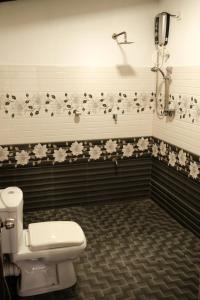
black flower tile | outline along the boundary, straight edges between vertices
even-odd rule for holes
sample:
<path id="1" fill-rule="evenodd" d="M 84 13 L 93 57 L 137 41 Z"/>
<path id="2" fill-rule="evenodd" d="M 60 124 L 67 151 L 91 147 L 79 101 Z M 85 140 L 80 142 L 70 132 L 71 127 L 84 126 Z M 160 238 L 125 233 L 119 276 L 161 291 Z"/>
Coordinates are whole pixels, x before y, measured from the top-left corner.
<path id="1" fill-rule="evenodd" d="M 140 138 L 115 139 L 101 140 L 81 141 L 67 142 L 30 144 L 12 145 L 0 146 L 0 167 L 21 167 L 52 164 L 62 164 L 75 162 L 113 159 L 117 160 L 127 158 L 134 158 L 139 156 L 137 155 L 143 156 L 150 155 L 151 145 L 152 141 L 151 137 L 138 137 Z"/>
<path id="2" fill-rule="evenodd" d="M 165 142 L 156 138 L 153 138 L 152 151 L 152 157 L 159 160 L 164 162 L 171 167 L 176 169 L 177 171 L 181 172 L 192 179 L 200 182 L 200 157 L 187 151 L 176 146 Z"/>
<path id="3" fill-rule="evenodd" d="M 4 145 L 0 146 L 0 167 L 11 168 L 44 165 L 64 164 L 80 162 L 88 162 L 100 160 L 111 160 L 115 161 L 123 159 L 136 159 L 140 157 L 152 156 L 153 158 L 164 162 L 171 167 L 184 174 L 194 180 L 200 182 L 200 157 L 176 146 L 153 137 L 132 137 L 134 138 L 108 139 L 66 142 L 48 143 L 29 144 L 9 145 Z"/>

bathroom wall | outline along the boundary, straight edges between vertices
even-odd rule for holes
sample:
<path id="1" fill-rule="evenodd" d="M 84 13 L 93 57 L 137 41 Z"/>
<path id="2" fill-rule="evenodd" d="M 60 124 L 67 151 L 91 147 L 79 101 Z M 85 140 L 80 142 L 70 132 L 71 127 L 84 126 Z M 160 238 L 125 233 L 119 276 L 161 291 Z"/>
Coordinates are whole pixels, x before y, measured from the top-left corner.
<path id="1" fill-rule="evenodd" d="M 16 185 L 22 188 L 25 198 L 25 209 L 35 209 L 43 207 L 53 207 L 74 203 L 107 200 L 147 198 L 150 193 L 151 156 L 150 152 L 151 142 L 146 138 L 152 135 L 153 102 L 154 98 L 153 91 L 154 78 L 151 72 L 153 44 L 153 20 L 156 1 L 123 0 L 97 1 L 87 0 L 83 2 L 76 0 L 72 2 L 62 0 L 58 1 L 19 0 L 11 3 L 3 3 L 0 7 L 0 31 L 2 47 L 0 49 L 0 144 L 1 187 Z M 112 33 L 127 30 L 128 40 L 135 43 L 120 46 L 112 38 Z M 75 140 L 80 140 L 78 153 L 73 154 L 72 145 Z M 37 147 L 43 147 L 44 152 L 39 154 L 34 152 Z M 105 147 L 111 138 L 111 150 Z M 75 111 L 81 112 L 80 116 L 75 116 Z M 113 120 L 113 114 L 117 116 L 117 120 Z M 141 140 L 141 136 L 147 137 Z"/>
<path id="2" fill-rule="evenodd" d="M 7 144 L 48 142 L 103 138 L 112 138 L 134 136 L 152 136 L 152 122 L 153 100 L 152 91 L 153 81 L 150 72 L 143 68 L 134 68 L 129 75 L 125 76 L 121 75 L 115 67 L 102 68 L 72 67 L 53 67 L 43 66 L 37 67 L 23 66 L 2 66 L 0 69 L 1 96 L 0 97 L 0 144 Z M 79 117 L 75 118 L 75 109 L 82 114 Z M 113 114 L 117 114 L 117 120 L 113 120 Z"/>
<path id="3" fill-rule="evenodd" d="M 200 138 L 199 140 L 200 132 L 200 84 L 199 86 L 200 78 L 200 67 L 196 66 L 197 67 L 186 66 L 188 67 L 177 67 L 173 68 L 172 79 L 172 83 L 170 88 L 170 92 L 172 96 L 174 105 L 176 109 L 176 114 L 174 119 L 170 121 L 165 118 L 161 119 L 155 114 L 153 124 L 153 135 L 158 138 L 162 139 L 166 141 L 198 155 L 200 155 Z"/>
<path id="4" fill-rule="evenodd" d="M 200 42 L 198 38 L 198 32 L 200 25 L 199 12 L 200 8 L 200 4 L 198 0 L 194 0 L 190 1 L 186 0 L 159 0 L 157 8 L 157 12 L 166 11 L 172 14 L 180 14 L 180 21 L 178 21 L 174 18 L 171 19 L 171 25 L 169 42 L 168 47 L 170 54 L 169 64 L 175 67 L 190 66 L 200 66 L 200 59 L 199 55 L 200 47 Z"/>
<path id="5" fill-rule="evenodd" d="M 29 144 L 3 147 L 4 150 L 0 149 L 0 154 L 4 153 L 8 157 L 0 165 L 0 184 L 1 188 L 9 186 L 17 186 L 21 188 L 24 194 L 24 210 L 63 206 L 76 203 L 83 203 L 96 201 L 145 199 L 150 197 L 151 153 L 152 137 L 148 138 L 127 138 L 111 140 L 91 140 L 75 142 L 71 142 L 49 143 L 40 145 Z"/>
<path id="6" fill-rule="evenodd" d="M 62 0 L 58 1 L 18 0 L 19 1 L 0 4 L 0 33 L 1 37 L 0 60 L 0 175 L 1 188 L 11 185 L 17 185 L 23 189 L 25 197 L 25 209 L 35 209 L 43 207 L 50 207 L 97 200 L 132 199 L 151 197 L 194 231 L 198 232 L 199 197 L 200 193 L 199 142 L 199 84 L 200 70 L 197 62 L 193 67 L 193 58 L 189 59 L 187 55 L 189 50 L 194 58 L 193 49 L 188 47 L 182 28 L 187 28 L 189 33 L 195 30 L 191 17 L 196 8 L 188 6 L 186 1 L 152 1 L 126 0 L 94 2 L 90 0 L 84 1 L 84 5 L 78 0 L 72 3 Z M 155 60 L 155 49 L 153 41 L 153 29 L 154 17 L 157 12 L 169 10 L 174 13 L 181 9 L 182 21 L 172 20 L 169 44 L 171 57 L 165 66 L 172 65 L 171 101 L 176 109 L 175 120 L 159 119 L 154 111 L 155 74 L 149 71 Z M 127 30 L 129 40 L 134 40 L 134 44 L 120 46 L 111 38 L 112 33 Z M 181 187 L 183 182 L 188 188 L 188 192 Z M 174 39 L 173 34 L 181 40 Z M 73 143 L 79 139 L 79 144 Z"/>
<path id="7" fill-rule="evenodd" d="M 199 13 L 200 9 L 200 4 L 198 0 L 191 1 L 183 0 L 172 0 L 174 1 L 161 0 L 156 12 L 166 11 L 173 14 L 180 13 L 181 19 L 179 20 L 172 18 L 170 31 L 169 42 L 167 46 L 170 56 L 164 67 L 172 66 L 172 80 L 170 88 L 170 100 L 176 110 L 176 114 L 174 119 L 160 118 L 154 113 L 153 128 L 153 136 L 158 138 L 157 142 L 160 152 L 153 160 L 151 179 L 151 198 L 164 208 L 180 222 L 199 235 L 200 229 L 200 225 L 199 221 L 200 215 L 200 208 L 199 204 L 200 194 L 200 187 L 199 183 L 200 175 L 200 94 L 200 41 L 197 35 L 200 27 Z M 166 153 L 162 153 L 161 140 L 165 141 L 163 145 L 167 145 Z"/>
<path id="8" fill-rule="evenodd" d="M 8 144 L 86 139 L 135 136 L 147 136 L 152 135 L 152 109 L 149 109 L 153 84 L 153 77 L 148 67 L 152 65 L 153 35 L 153 17 L 157 1 L 138 0 L 96 1 L 87 0 L 83 3 L 77 0 L 72 2 L 66 1 L 40 0 L 19 0 L 15 2 L 2 3 L 0 7 L 0 34 L 1 38 L 0 59 L 0 112 L 1 116 L 0 127 L 1 144 Z M 129 42 L 134 40 L 133 44 L 119 46 L 112 38 L 112 33 L 127 30 Z M 65 93 L 68 93 L 69 101 L 72 105 L 71 113 L 78 108 L 81 112 L 80 120 L 75 122 L 73 113 L 69 115 L 69 109 L 62 104 L 65 99 Z M 84 102 L 84 93 L 93 94 L 86 106 L 92 107 L 88 116 L 88 108 L 83 112 L 77 102 Z M 55 96 L 56 100 L 52 102 L 47 114 L 45 104 L 47 94 Z M 117 105 L 120 92 L 128 97 L 122 97 L 123 101 Z M 118 122 L 113 121 L 113 113 L 117 113 Z M 26 105 L 27 95 L 28 93 L 31 105 Z M 99 103 L 103 93 L 104 103 Z M 40 107 L 40 111 L 37 115 L 38 102 Z M 104 107 L 108 108 L 106 113 Z"/>
<path id="9" fill-rule="evenodd" d="M 126 63 L 130 64 L 134 67 L 139 66 L 151 66 L 152 40 L 153 35 L 152 28 L 152 19 L 157 1 L 153 0 L 107 0 L 97 1 L 87 0 L 83 2 L 79 0 L 69 1 L 61 0 L 57 1 L 51 0 L 45 0 L 41 1 L 37 0 L 17 0 L 16 2 L 6 3 L 2 3 L 0 7 L 0 32 L 1 38 L 0 61 L 0 65 L 38 65 L 85 66 L 114 66 Z M 113 33 L 123 31 L 127 31 L 129 41 L 133 41 L 136 43 L 125 47 L 118 47 L 111 37 Z"/>
<path id="10" fill-rule="evenodd" d="M 176 14 L 180 12 L 181 20 L 171 18 L 171 26 L 170 30 L 169 43 L 167 46 L 170 56 L 166 66 L 172 66 L 172 81 L 170 91 L 172 97 L 171 100 L 175 103 L 176 113 L 175 119 L 171 122 L 165 118 L 161 121 L 155 114 L 153 125 L 153 135 L 168 142 L 176 145 L 194 153 L 200 155 L 200 83 L 199 85 L 200 79 L 200 42 L 198 38 L 197 33 L 200 27 L 200 21 L 198 17 L 198 13 L 200 9 L 200 4 L 198 0 L 193 0 L 192 2 L 185 0 L 168 1 L 162 0 L 159 2 L 158 11 L 167 11 L 173 14 Z"/>

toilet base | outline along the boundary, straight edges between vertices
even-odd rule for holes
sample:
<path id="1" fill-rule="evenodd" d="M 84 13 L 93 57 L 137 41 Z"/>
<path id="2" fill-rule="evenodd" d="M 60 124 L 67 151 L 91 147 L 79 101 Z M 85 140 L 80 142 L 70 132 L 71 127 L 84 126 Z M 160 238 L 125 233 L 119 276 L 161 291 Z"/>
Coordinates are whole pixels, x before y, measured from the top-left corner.
<path id="1" fill-rule="evenodd" d="M 26 260 L 28 261 L 18 262 L 18 266 L 20 267 L 21 271 L 21 277 L 18 282 L 18 295 L 23 297 L 24 296 L 29 296 L 46 293 L 54 291 L 68 288 L 72 286 L 76 283 L 76 275 L 74 270 L 73 261 L 67 261 L 55 264 L 51 263 L 47 263 L 42 260 Z"/>

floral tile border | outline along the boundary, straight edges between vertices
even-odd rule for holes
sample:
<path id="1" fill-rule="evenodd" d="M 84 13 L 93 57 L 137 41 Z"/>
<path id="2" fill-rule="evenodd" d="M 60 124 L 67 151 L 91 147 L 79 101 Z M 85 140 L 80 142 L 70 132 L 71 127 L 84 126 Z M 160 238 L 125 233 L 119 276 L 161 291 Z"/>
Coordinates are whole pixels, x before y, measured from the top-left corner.
<path id="1" fill-rule="evenodd" d="M 151 137 L 140 137 L 136 138 L 111 139 L 76 141 L 68 142 L 46 143 L 0 146 L 0 167 L 22 167 L 46 165 L 64 164 L 68 163 L 88 161 L 97 161 L 112 160 L 115 162 L 120 159 L 144 157 L 146 156 L 151 157 L 152 139 Z"/>
<path id="2" fill-rule="evenodd" d="M 66 93 L 50 94 L 51 93 L 21 94 L 16 95 L 8 94 L 4 94 L 0 95 L 0 112 L 14 119 L 17 116 L 38 117 L 42 112 L 52 117 L 60 114 L 68 116 L 79 113 L 90 115 L 91 114 L 101 114 L 120 113 L 122 114 L 134 112 L 139 113 L 147 111 L 153 111 L 155 94 L 154 93 L 140 92 L 135 91 L 131 92 L 107 93 L 102 92 L 98 94 L 85 93 L 81 94 L 70 94 Z"/>
<path id="3" fill-rule="evenodd" d="M 58 115 L 64 115 L 69 116 L 77 113 L 86 115 L 99 114 L 115 114 L 113 113 L 123 114 L 132 113 L 155 112 L 155 93 L 131 91 L 127 92 L 122 91 L 117 93 L 105 93 L 105 92 L 90 94 L 92 93 L 76 93 L 78 94 L 60 93 L 53 94 L 47 93 L 31 93 L 33 94 L 26 93 L 8 94 L 10 93 L 0 95 L 0 112 L 9 117 L 14 118 L 18 116 L 37 117 L 42 114 L 46 114 L 52 117 Z M 197 124 L 200 124 L 200 97 L 198 96 L 182 94 L 170 94 L 169 99 L 169 107 L 176 110 L 175 118 L 184 121 Z M 164 108 L 164 96 L 161 92 L 158 96 L 157 110 L 162 116 Z"/>
<path id="4" fill-rule="evenodd" d="M 200 157 L 176 146 L 168 143 L 162 140 L 155 138 L 153 138 L 152 151 L 152 157 L 157 159 L 165 163 L 169 166 L 174 168 L 178 171 L 195 180 L 200 182 Z"/>
<path id="5" fill-rule="evenodd" d="M 110 160 L 114 162 L 123 159 L 136 159 L 142 157 L 152 157 L 159 160 L 196 181 L 200 182 L 200 157 L 171 144 L 153 137 L 136 137 L 132 138 L 105 139 L 97 140 L 91 140 L 49 143 L 28 144 L 16 145 L 8 145 L 0 146 L 0 168 L 6 168 L 29 167 L 48 165 L 63 164 L 77 162 L 86 162 Z"/>
<path id="6" fill-rule="evenodd" d="M 170 108 L 175 110 L 175 118 L 186 122 L 198 124 L 200 121 L 200 97 L 198 96 L 182 94 L 170 94 L 169 99 L 169 104 Z M 158 96 L 158 101 L 157 110 L 162 116 L 164 109 L 164 96 L 161 92 Z"/>

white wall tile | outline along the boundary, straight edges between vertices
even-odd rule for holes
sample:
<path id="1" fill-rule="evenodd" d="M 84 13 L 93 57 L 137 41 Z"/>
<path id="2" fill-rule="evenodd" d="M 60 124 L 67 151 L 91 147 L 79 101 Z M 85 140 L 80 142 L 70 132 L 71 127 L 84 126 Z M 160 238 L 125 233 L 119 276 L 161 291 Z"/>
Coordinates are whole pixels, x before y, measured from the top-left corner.
<path id="1" fill-rule="evenodd" d="M 158 138 L 159 138 L 183 148 L 200 156 L 200 117 L 195 120 L 194 124 L 186 118 L 180 120 L 176 113 L 175 119 L 171 122 L 166 120 L 166 118 L 160 120 L 155 113 L 153 123 L 153 135 Z M 189 98 L 193 97 L 197 97 L 199 104 L 200 96 L 200 67 L 177 67 L 173 69 L 172 78 L 172 83 L 170 87 L 170 91 L 172 95 L 181 95 L 183 100 L 184 96 Z M 199 109 L 200 113 L 200 105 L 194 109 Z"/>
<path id="2" fill-rule="evenodd" d="M 135 136 L 144 136 L 151 135 L 167 141 L 194 153 L 200 154 L 200 121 L 196 120 L 193 125 L 189 119 L 180 120 L 178 114 L 172 122 L 167 122 L 166 119 L 160 121 L 155 114 L 153 118 L 152 111 L 147 110 L 139 114 L 133 112 L 123 115 L 119 114 L 117 125 L 112 118 L 112 114 L 107 115 L 101 114 L 88 116 L 83 114 L 80 118 L 80 122 L 77 124 L 72 116 L 62 116 L 57 115 L 52 117 L 46 114 L 41 114 L 37 117 L 17 116 L 13 119 L 1 113 L 0 124 L 0 144 L 10 144 L 70 140 L 120 137 Z M 40 93 L 54 93 L 62 98 L 64 93 L 92 93 L 99 96 L 99 92 L 112 93 L 124 92 L 129 93 L 138 92 L 151 93 L 154 89 L 155 84 L 153 75 L 148 68 L 135 68 L 133 74 L 128 76 L 121 76 L 115 67 L 109 68 L 64 67 L 26 66 L 2 66 L 0 69 L 0 88 L 1 94 L 10 93 L 23 98 L 26 92 L 35 94 Z M 200 68 L 194 67 L 178 67 L 173 69 L 170 91 L 172 95 L 186 97 L 196 97 L 200 98 Z"/>
<path id="3" fill-rule="evenodd" d="M 132 73 L 125 76 L 121 75 L 115 67 L 107 68 L 65 67 L 50 67 L 40 66 L 34 67 L 30 66 L 7 66 L 9 67 L 2 66 L 0 69 L 0 90 L 1 94 L 9 93 L 15 95 L 20 101 L 24 101 L 25 93 L 29 93 L 33 95 L 50 93 L 63 97 L 65 92 L 70 93 L 82 94 L 85 92 L 100 96 L 100 92 L 109 93 L 117 93 L 121 92 L 129 94 L 134 94 L 134 92 L 151 93 L 153 90 L 154 77 L 148 68 L 135 68 Z M 0 144 L 10 144 L 40 142 L 87 139 L 107 138 L 135 136 L 146 136 L 152 135 L 152 112 L 146 109 L 145 112 L 137 114 L 135 111 L 123 115 L 119 112 L 117 125 L 112 118 L 112 114 L 106 115 L 102 113 L 95 115 L 88 115 L 82 114 L 79 123 L 75 123 L 73 116 L 56 115 L 53 117 L 47 114 L 41 112 L 39 116 L 32 118 L 26 115 L 16 116 L 12 119 L 10 116 L 6 116 L 2 111 L 0 115 Z"/>

